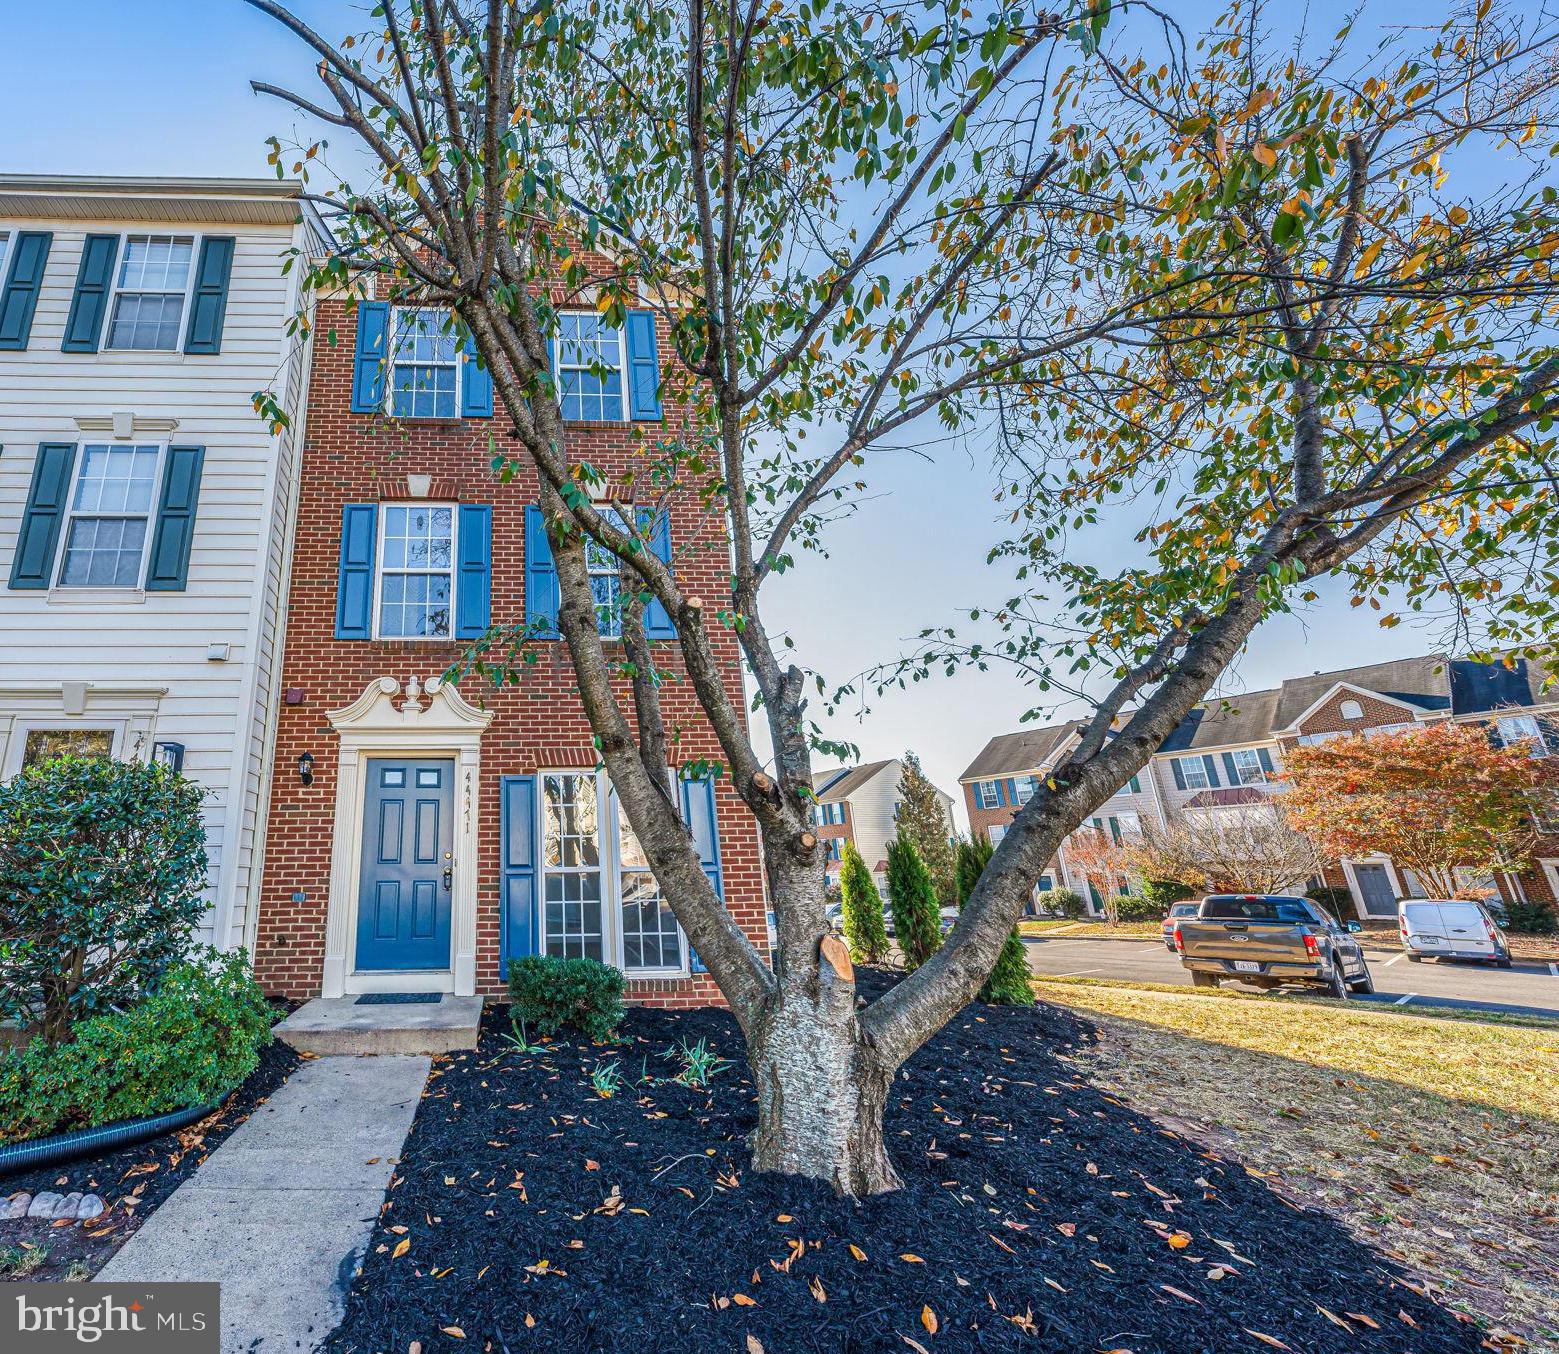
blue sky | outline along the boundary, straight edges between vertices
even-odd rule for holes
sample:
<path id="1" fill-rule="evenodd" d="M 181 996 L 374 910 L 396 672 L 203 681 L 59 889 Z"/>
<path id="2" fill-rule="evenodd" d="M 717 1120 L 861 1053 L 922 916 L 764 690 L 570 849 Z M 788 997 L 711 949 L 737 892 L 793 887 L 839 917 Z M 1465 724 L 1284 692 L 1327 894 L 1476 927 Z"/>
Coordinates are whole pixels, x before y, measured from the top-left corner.
<path id="1" fill-rule="evenodd" d="M 290 131 L 294 118 L 279 104 L 249 92 L 252 76 L 309 91 L 312 67 L 302 47 L 268 18 L 237 0 L 56 0 L 51 4 L 9 4 L 0 67 L 0 172 L 248 176 L 267 175 L 265 136 Z M 806 662 L 839 680 L 894 654 L 920 628 L 1008 595 L 1008 577 L 983 562 L 996 531 L 988 474 L 962 452 L 948 450 L 928 461 L 904 452 L 882 459 L 873 473 L 873 496 L 833 538 L 831 559 L 807 558 L 775 588 L 766 608 L 770 628 L 789 630 Z M 940 679 L 876 700 L 865 723 L 836 719 L 829 732 L 859 744 L 866 758 L 895 756 L 907 747 L 920 752 L 933 778 L 954 793 L 956 776 L 992 735 L 1014 729 L 1035 698 L 1010 672 L 996 671 Z M 1229 692 L 1271 685 L 1286 676 L 1426 651 L 1435 639 L 1406 624 L 1388 633 L 1345 605 L 1322 605 L 1307 614 L 1266 625 L 1224 685 Z M 339 0 L 297 0 L 297 11 L 330 38 L 361 26 L 362 7 Z M 1424 21 L 1423 6 L 1397 1 L 1371 8 L 1372 19 Z M 1345 6 L 1319 2 L 1308 9 L 1316 31 L 1329 33 Z M 1207 6 L 1178 2 L 1171 9 L 1190 26 Z"/>

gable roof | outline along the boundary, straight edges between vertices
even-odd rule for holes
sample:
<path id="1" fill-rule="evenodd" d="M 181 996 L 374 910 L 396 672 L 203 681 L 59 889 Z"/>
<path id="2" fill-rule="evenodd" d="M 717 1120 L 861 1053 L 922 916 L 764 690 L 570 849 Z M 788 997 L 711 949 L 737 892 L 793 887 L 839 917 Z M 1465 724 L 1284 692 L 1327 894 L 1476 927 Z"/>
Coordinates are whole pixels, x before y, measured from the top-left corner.
<path id="1" fill-rule="evenodd" d="M 1559 689 L 1544 686 L 1552 675 L 1546 664 L 1521 658 L 1509 669 L 1501 663 L 1480 664 L 1464 660 L 1453 660 L 1450 665 L 1450 682 L 1452 707 L 1455 714 L 1462 715 L 1492 712 L 1506 707 L 1548 704 L 1559 700 Z"/>
<path id="2" fill-rule="evenodd" d="M 1340 683 L 1380 694 L 1424 712 L 1447 711 L 1451 709 L 1450 663 L 1440 654 L 1417 657 L 1290 678 L 1282 684 L 1273 722 L 1273 729 L 1289 729 Z"/>
<path id="3" fill-rule="evenodd" d="M 978 779 L 985 779 L 1038 770 L 1045 762 L 1078 727 L 1078 722 L 1072 722 L 997 736 L 989 740 L 980 753 L 960 776 L 960 782 Z"/>
<path id="4" fill-rule="evenodd" d="M 1259 742 L 1269 738 L 1281 693 L 1279 688 L 1234 695 L 1193 709 L 1157 750 L 1169 753 L 1212 747 Z"/>
<path id="5" fill-rule="evenodd" d="M 814 776 L 814 791 L 820 801 L 832 802 L 844 799 L 862 787 L 884 770 L 895 763 L 897 759 L 887 759 L 862 764 L 855 767 L 836 768 L 818 773 Z"/>

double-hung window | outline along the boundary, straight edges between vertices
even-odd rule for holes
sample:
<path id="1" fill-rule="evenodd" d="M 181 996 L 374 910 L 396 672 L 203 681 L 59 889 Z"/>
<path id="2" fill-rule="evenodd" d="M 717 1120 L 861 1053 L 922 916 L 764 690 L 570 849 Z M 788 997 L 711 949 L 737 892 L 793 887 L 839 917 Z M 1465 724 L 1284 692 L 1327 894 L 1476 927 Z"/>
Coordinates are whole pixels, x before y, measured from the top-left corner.
<path id="1" fill-rule="evenodd" d="M 1001 807 L 1002 801 L 999 780 L 988 780 L 974 782 L 973 788 L 975 807 L 982 809 Z"/>
<path id="2" fill-rule="evenodd" d="M 1238 774 L 1238 784 L 1245 785 L 1264 783 L 1267 778 L 1267 772 L 1262 763 L 1257 749 L 1234 749 L 1230 755 L 1235 769 Z"/>
<path id="3" fill-rule="evenodd" d="M 622 421 L 626 418 L 624 369 L 625 359 L 622 329 L 606 325 L 599 314 L 566 312 L 559 315 L 559 331 L 555 349 L 556 375 L 563 419 L 579 421 Z"/>
<path id="4" fill-rule="evenodd" d="M 380 638 L 444 639 L 451 637 L 455 555 L 455 511 L 453 505 L 428 503 L 386 504 L 380 510 L 381 529 L 377 616 L 377 633 Z"/>
<path id="5" fill-rule="evenodd" d="M 1545 757 L 1548 751 L 1541 726 L 1537 718 L 1531 715 L 1523 714 L 1499 717 L 1496 722 L 1499 739 L 1503 746 L 1511 747 L 1526 741 L 1530 747 L 1530 755 L 1534 757 Z"/>
<path id="6" fill-rule="evenodd" d="M 598 632 L 602 638 L 621 638 L 622 622 L 620 600 L 620 567 L 616 556 L 592 538 L 586 536 L 585 555 L 597 617 Z"/>
<path id="7" fill-rule="evenodd" d="M 141 581 L 163 449 L 160 445 L 112 445 L 84 446 L 68 502 L 68 515 L 56 583 L 63 588 L 135 588 Z"/>
<path id="8" fill-rule="evenodd" d="M 9 252 L 10 240 L 10 235 L 8 231 L 0 230 L 0 277 L 3 277 Z"/>
<path id="9" fill-rule="evenodd" d="M 1206 766 L 1202 758 L 1198 756 L 1189 756 L 1175 759 L 1185 789 L 1198 790 L 1210 788 L 1210 781 Z"/>
<path id="10" fill-rule="evenodd" d="M 1039 787 L 1039 779 L 1033 775 L 1025 775 L 1015 778 L 1016 799 L 1019 806 L 1027 804 L 1037 792 Z"/>
<path id="11" fill-rule="evenodd" d="M 589 958 L 619 966 L 629 973 L 680 972 L 684 970 L 684 947 L 681 930 L 648 863 L 647 856 L 611 791 L 605 774 L 592 771 L 561 771 L 542 774 L 542 951 L 549 956 Z"/>
<path id="12" fill-rule="evenodd" d="M 127 235 L 116 272 L 106 343 L 108 349 L 151 351 L 175 351 L 179 346 L 193 269 L 195 238 L 188 235 Z"/>
<path id="13" fill-rule="evenodd" d="M 393 310 L 390 339 L 388 395 L 391 415 L 398 417 L 456 419 L 459 409 L 458 396 L 460 349 L 446 310 L 422 307 L 397 307 Z"/>

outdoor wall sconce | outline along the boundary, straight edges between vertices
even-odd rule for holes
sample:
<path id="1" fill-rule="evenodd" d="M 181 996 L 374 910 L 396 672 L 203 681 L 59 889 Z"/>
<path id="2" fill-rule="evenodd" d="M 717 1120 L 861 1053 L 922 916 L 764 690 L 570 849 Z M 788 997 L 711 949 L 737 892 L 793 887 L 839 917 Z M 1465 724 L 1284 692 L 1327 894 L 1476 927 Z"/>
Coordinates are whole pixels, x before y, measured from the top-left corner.
<path id="1" fill-rule="evenodd" d="M 169 769 L 177 774 L 182 772 L 185 749 L 183 744 L 171 741 L 155 742 L 153 748 L 153 761 Z"/>
<path id="2" fill-rule="evenodd" d="M 315 763 L 312 754 L 307 751 L 299 756 L 297 764 L 300 782 L 305 786 L 311 785 L 314 780 L 313 768 Z"/>

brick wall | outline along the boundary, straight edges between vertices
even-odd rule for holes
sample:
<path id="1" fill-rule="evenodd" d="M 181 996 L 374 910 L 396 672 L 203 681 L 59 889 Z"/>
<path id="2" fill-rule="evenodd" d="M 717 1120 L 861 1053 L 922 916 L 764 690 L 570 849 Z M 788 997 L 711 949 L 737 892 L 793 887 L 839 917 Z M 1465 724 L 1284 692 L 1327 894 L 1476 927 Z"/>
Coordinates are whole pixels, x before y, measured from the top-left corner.
<path id="1" fill-rule="evenodd" d="M 538 500 L 537 482 L 527 456 L 501 412 L 493 419 L 392 421 L 350 412 L 355 320 L 340 300 L 320 303 L 287 617 L 283 686 L 303 696 L 280 711 L 255 964 L 261 982 L 273 993 L 302 998 L 320 991 L 335 815 L 336 742 L 326 714 L 355 700 L 375 677 L 437 676 L 461 655 L 460 643 L 424 641 L 338 641 L 333 638 L 342 504 L 409 497 L 408 475 L 430 475 L 436 500 L 492 504 L 492 615 L 495 623 L 524 623 L 524 508 Z M 499 993 L 499 781 L 503 776 L 596 765 L 597 758 L 564 644 L 540 644 L 541 660 L 516 685 L 495 689 L 477 677 L 461 682 L 461 694 L 495 713 L 480 743 L 477 990 Z M 717 798 L 726 904 L 761 948 L 766 936 L 764 890 L 755 825 L 726 780 L 720 780 Z M 724 594 L 727 556 L 720 537 L 692 503 L 671 506 L 673 548 L 702 537 L 711 547 L 677 561 L 678 577 L 687 591 L 714 598 Z M 617 473 L 634 461 L 645 438 L 666 436 L 678 415 L 668 403 L 666 424 L 580 424 L 569 427 L 570 454 Z M 680 732 L 679 760 L 722 755 L 686 681 L 669 681 L 663 689 L 667 725 Z M 629 996 L 658 1005 L 704 1005 L 720 999 L 707 974 L 686 979 L 635 980 Z M 711 637 L 740 709 L 744 708 L 738 647 L 730 631 L 711 625 Z M 490 434 L 521 459 L 521 472 L 505 486 L 491 472 Z M 300 785 L 295 763 L 305 750 L 314 757 L 314 783 Z M 657 647 L 662 665 L 679 670 L 681 656 L 666 644 Z M 659 350 L 670 350 L 662 327 Z"/>

